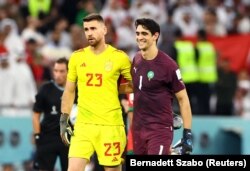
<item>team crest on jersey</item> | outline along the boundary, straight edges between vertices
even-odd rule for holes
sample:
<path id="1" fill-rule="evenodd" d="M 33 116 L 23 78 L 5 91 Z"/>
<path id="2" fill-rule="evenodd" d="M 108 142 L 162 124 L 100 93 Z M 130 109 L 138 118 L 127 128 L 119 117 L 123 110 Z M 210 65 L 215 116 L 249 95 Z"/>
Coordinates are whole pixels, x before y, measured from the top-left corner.
<path id="1" fill-rule="evenodd" d="M 153 71 L 149 71 L 147 74 L 148 80 L 150 81 L 154 76 L 154 72 Z"/>
<path id="2" fill-rule="evenodd" d="M 104 69 L 106 69 L 104 70 L 108 72 L 111 71 L 113 67 L 113 63 L 111 61 L 107 61 L 105 64 Z"/>

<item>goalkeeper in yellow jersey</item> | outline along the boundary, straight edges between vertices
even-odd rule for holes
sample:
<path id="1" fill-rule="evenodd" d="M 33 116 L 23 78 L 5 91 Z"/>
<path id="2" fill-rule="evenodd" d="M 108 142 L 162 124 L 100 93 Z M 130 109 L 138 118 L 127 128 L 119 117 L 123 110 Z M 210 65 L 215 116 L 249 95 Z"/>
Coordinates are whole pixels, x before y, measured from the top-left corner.
<path id="1" fill-rule="evenodd" d="M 128 88 L 124 85 L 118 89 L 118 80 L 122 75 L 130 84 L 131 78 L 130 70 L 131 66 L 129 58 L 124 52 L 113 47 L 105 43 L 105 37 L 107 30 L 102 17 L 98 14 L 90 14 L 83 19 L 83 26 L 86 38 L 89 44 L 86 48 L 73 52 L 69 60 L 69 68 L 66 86 L 62 97 L 61 110 L 62 112 L 60 121 L 61 135 L 62 139 L 65 144 L 70 145 L 69 154 L 69 162 L 68 171 L 80 171 L 84 170 L 94 152 L 97 153 L 99 164 L 104 166 L 105 171 L 117 171 L 121 170 L 121 157 L 124 151 L 126 144 L 126 137 L 121 107 L 118 96 L 119 91 L 118 90 L 127 92 Z M 71 110 L 75 96 L 76 85 L 78 89 L 78 112 L 76 121 L 74 127 L 74 132 L 70 132 L 70 127 L 68 123 L 69 114 Z M 68 134 L 72 135 L 69 142 Z"/>

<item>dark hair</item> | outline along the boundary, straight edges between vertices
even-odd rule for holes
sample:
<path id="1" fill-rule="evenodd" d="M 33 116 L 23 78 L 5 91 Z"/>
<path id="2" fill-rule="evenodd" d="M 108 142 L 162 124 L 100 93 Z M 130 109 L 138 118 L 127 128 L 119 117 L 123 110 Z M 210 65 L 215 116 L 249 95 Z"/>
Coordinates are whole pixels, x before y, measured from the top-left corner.
<path id="1" fill-rule="evenodd" d="M 135 25 L 136 29 L 139 25 L 142 25 L 142 27 L 150 31 L 153 36 L 156 32 L 158 32 L 160 36 L 160 28 L 159 24 L 152 19 L 148 18 L 139 18 L 141 19 L 138 19 L 135 21 Z"/>
<path id="2" fill-rule="evenodd" d="M 92 13 L 88 15 L 84 18 L 83 17 L 83 22 L 87 22 L 95 20 L 100 22 L 104 23 L 104 21 L 103 17 L 99 14 L 95 13 Z"/>
<path id="3" fill-rule="evenodd" d="M 153 35 L 158 32 L 160 37 L 160 25 L 152 19 L 148 18 L 140 18 L 136 20 L 135 21 L 135 28 L 136 28 L 140 25 L 142 25 L 142 27 L 150 31 L 151 34 Z M 158 40 L 158 38 L 156 41 L 157 44 Z"/>
<path id="4" fill-rule="evenodd" d="M 216 9 L 211 7 L 208 7 L 208 9 L 207 7 L 205 11 L 210 14 L 214 16 L 217 16 L 216 11 Z"/>
<path id="5" fill-rule="evenodd" d="M 181 38 L 183 36 L 182 32 L 180 28 L 177 28 L 174 32 L 174 36 L 177 38 Z"/>
<path id="6" fill-rule="evenodd" d="M 205 30 L 203 29 L 199 29 L 197 33 L 198 37 L 201 39 L 207 39 L 207 35 Z"/>
<path id="7" fill-rule="evenodd" d="M 65 64 L 68 71 L 68 59 L 64 58 L 66 57 L 62 57 L 58 59 L 57 59 L 55 63 L 61 64 Z"/>
<path id="8" fill-rule="evenodd" d="M 36 39 L 32 38 L 30 38 L 27 40 L 27 44 L 36 44 L 37 43 Z"/>

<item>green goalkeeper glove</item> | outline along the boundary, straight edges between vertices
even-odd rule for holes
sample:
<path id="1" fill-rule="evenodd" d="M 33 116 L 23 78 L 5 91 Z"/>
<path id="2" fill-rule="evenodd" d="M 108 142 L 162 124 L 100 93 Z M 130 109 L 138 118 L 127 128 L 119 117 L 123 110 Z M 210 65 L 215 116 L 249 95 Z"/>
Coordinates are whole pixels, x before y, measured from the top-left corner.
<path id="1" fill-rule="evenodd" d="M 63 113 L 62 112 L 60 119 L 60 133 L 62 140 L 63 143 L 67 146 L 69 146 L 70 142 L 70 138 L 73 134 L 73 127 L 69 122 L 69 114 Z"/>

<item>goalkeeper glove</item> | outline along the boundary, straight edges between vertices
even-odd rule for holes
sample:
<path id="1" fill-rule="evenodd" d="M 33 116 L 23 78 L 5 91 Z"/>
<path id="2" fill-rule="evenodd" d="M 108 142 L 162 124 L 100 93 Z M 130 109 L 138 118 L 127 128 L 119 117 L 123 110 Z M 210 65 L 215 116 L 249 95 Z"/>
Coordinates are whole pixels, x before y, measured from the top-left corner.
<path id="1" fill-rule="evenodd" d="M 69 146 L 70 142 L 70 138 L 73 134 L 73 127 L 69 122 L 69 114 L 63 113 L 62 112 L 60 119 L 60 133 L 63 143 L 67 146 Z"/>
<path id="2" fill-rule="evenodd" d="M 193 139 L 192 134 L 190 129 L 184 129 L 183 132 L 183 138 L 176 143 L 171 149 L 171 154 L 174 155 L 186 155 L 191 153 L 193 148 Z"/>
<path id="3" fill-rule="evenodd" d="M 193 148 L 193 137 L 192 133 L 190 129 L 184 129 L 183 131 L 182 146 L 182 153 L 183 155 L 188 154 L 190 154 L 192 152 Z"/>

